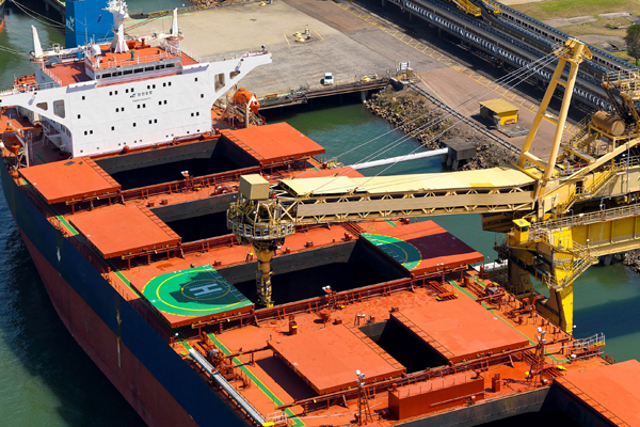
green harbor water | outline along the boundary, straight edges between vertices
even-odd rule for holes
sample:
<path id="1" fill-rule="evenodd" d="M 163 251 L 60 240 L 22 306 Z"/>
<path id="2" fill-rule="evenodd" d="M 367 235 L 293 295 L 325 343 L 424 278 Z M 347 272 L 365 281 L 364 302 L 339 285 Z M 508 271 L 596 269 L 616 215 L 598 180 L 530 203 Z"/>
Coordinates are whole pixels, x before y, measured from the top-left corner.
<path id="1" fill-rule="evenodd" d="M 0 426 L 143 426 L 142 421 L 71 337 L 55 312 L 2 196 L 0 202 L 0 276 Z M 640 277 L 620 264 L 607 267 L 593 267 L 575 283 L 575 323 L 578 338 L 603 331 L 607 338 L 607 352 L 620 361 L 640 357 Z M 327 157 L 337 156 L 364 142 L 379 138 L 338 158 L 346 164 L 351 164 L 397 140 L 402 134 L 372 115 L 360 103 L 293 113 L 272 118 L 272 122 L 285 120 L 327 149 Z M 7 88 L 15 76 L 32 71 L 27 55 L 31 48 L 30 25 L 37 25 L 43 46 L 63 42 L 63 36 L 57 29 L 15 12 L 16 8 L 10 8 L 5 29 L 0 35 L 0 45 L 23 52 L 20 56 L 0 50 L 0 87 Z M 495 259 L 494 234 L 481 231 L 480 218 L 476 215 L 432 218 L 438 223 L 487 257 L 487 261 Z M 433 158 L 400 164 L 381 173 L 387 174 L 440 172 L 440 160 Z M 182 5 L 180 1 L 129 0 L 129 8 L 149 11 Z M 414 141 L 408 140 L 386 153 L 384 157 L 406 154 L 419 148 Z M 383 168 L 364 170 L 365 175 L 379 174 Z"/>

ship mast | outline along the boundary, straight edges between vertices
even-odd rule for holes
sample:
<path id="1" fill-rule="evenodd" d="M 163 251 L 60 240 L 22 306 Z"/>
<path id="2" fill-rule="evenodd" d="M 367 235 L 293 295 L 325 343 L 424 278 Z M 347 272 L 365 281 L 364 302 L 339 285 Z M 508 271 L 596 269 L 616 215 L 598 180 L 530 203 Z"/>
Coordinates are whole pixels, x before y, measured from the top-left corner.
<path id="1" fill-rule="evenodd" d="M 114 28 L 113 26 L 114 38 L 111 45 L 111 49 L 116 53 L 125 53 L 129 50 L 124 37 L 124 20 L 129 18 L 128 11 L 126 4 L 123 0 L 110 0 L 106 9 L 104 10 L 111 12 L 113 16 Z"/>

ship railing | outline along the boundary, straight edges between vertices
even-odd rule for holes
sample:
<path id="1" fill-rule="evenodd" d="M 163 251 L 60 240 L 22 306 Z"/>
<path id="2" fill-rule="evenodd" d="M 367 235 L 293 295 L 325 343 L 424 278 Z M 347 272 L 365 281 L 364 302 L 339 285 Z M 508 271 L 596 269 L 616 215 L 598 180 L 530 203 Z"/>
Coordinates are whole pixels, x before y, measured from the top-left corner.
<path id="1" fill-rule="evenodd" d="M 369 383 L 364 386 L 364 394 L 366 395 L 386 392 L 390 389 L 413 385 L 418 385 L 425 382 L 449 378 L 460 378 L 466 373 L 475 373 L 483 371 L 491 366 L 508 365 L 526 360 L 526 353 L 533 351 L 535 345 L 503 352 L 460 363 L 453 366 L 445 366 L 407 374 L 397 378 L 391 378 Z M 360 391 L 357 387 L 349 389 L 298 400 L 278 406 L 278 409 L 284 409 L 302 405 L 305 414 L 307 414 L 317 408 L 331 407 L 332 402 L 342 397 L 349 399 L 357 397 Z"/>
<path id="2" fill-rule="evenodd" d="M 593 348 L 597 348 L 606 346 L 606 342 L 604 333 L 597 333 L 593 335 L 585 338 L 575 339 L 573 342 L 572 350 L 587 350 Z"/>
<path id="3" fill-rule="evenodd" d="M 199 63 L 212 63 L 225 61 L 230 60 L 236 60 L 244 58 L 257 57 L 267 55 L 270 53 L 266 48 L 264 49 L 249 51 L 243 51 L 234 53 L 230 53 L 213 55 L 205 57 L 200 57 L 195 55 L 191 52 L 185 49 L 181 49 L 184 53 L 195 60 Z"/>
<path id="4" fill-rule="evenodd" d="M 164 40 L 163 39 L 160 43 L 160 47 L 166 52 L 176 57 L 181 57 L 182 54 L 180 46 L 173 45 L 169 43 Z"/>
<path id="5" fill-rule="evenodd" d="M 160 54 L 141 56 L 136 56 L 132 59 L 121 60 L 119 61 L 108 59 L 110 60 L 94 60 L 90 57 L 85 57 L 85 64 L 92 70 L 106 69 L 130 66 L 140 64 L 144 64 L 161 61 L 167 59 L 171 59 L 180 58 L 180 55 L 175 55 L 171 53 L 165 52 Z"/>
<path id="6" fill-rule="evenodd" d="M 560 219 L 533 223 L 531 225 L 531 231 L 544 229 L 549 230 L 555 230 L 598 222 L 602 222 L 629 217 L 640 216 L 640 202 L 627 206 L 597 211 L 585 214 L 583 213 L 576 215 L 568 216 Z"/>
<path id="7" fill-rule="evenodd" d="M 286 413 L 285 411 L 276 411 L 278 412 L 274 412 L 267 415 L 267 423 L 271 423 L 271 425 L 288 425 L 288 422 L 289 418 Z"/>
<path id="8" fill-rule="evenodd" d="M 43 67 L 43 70 L 46 75 L 54 81 L 57 85 L 61 87 L 62 86 L 62 82 L 60 78 L 53 73 L 50 68 L 46 67 Z"/>
<path id="9" fill-rule="evenodd" d="M 4 91 L 0 91 L 0 97 L 15 95 L 22 93 L 26 93 L 55 88 L 61 87 L 57 83 L 53 82 L 48 82 L 46 83 L 27 83 L 16 85 L 12 88 Z"/>
<path id="10" fill-rule="evenodd" d="M 59 134 L 59 131 L 52 126 L 47 120 L 43 120 L 39 122 L 42 126 L 43 131 L 46 137 L 47 136 L 48 137 Z"/>

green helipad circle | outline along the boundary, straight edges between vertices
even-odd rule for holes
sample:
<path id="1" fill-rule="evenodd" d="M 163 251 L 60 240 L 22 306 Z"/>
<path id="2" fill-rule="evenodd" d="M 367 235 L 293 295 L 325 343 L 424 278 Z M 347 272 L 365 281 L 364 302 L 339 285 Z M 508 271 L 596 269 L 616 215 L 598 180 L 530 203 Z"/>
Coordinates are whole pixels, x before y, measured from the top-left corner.
<path id="1" fill-rule="evenodd" d="M 244 307 L 252 304 L 242 294 L 213 268 L 205 266 L 169 273 L 155 277 L 144 286 L 143 295 L 159 310 L 164 313 L 182 316 L 203 316 L 229 310 L 233 308 Z"/>
<path id="2" fill-rule="evenodd" d="M 414 269 L 421 263 L 421 253 L 415 246 L 403 240 L 388 236 L 373 234 L 363 233 L 362 236 L 395 260 L 408 270 Z"/>

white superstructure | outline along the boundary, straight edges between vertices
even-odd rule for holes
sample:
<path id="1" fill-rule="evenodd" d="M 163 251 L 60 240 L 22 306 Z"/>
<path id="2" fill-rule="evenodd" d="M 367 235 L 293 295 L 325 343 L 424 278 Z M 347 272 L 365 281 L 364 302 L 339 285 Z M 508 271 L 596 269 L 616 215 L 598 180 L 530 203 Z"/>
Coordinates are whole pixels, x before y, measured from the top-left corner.
<path id="1" fill-rule="evenodd" d="M 171 141 L 179 137 L 211 131 L 211 108 L 215 102 L 254 68 L 271 62 L 271 54 L 264 49 L 212 63 L 199 63 L 181 51 L 177 34 L 172 34 L 152 46 L 143 39 L 130 42 L 128 48 L 123 38 L 115 45 L 90 45 L 71 49 L 43 52 L 34 29 L 34 50 L 32 60 L 36 67 L 35 82 L 16 83 L 10 91 L 0 92 L 0 106 L 17 106 L 34 122 L 40 122 L 48 138 L 62 150 L 76 157 L 120 151 L 125 147 L 134 148 Z M 108 7 L 126 13 L 123 0 L 111 0 Z M 61 61 L 54 64 L 45 61 L 57 57 Z M 122 20 L 118 28 L 113 28 L 116 34 L 121 33 Z M 173 28 L 177 28 L 177 14 L 174 14 Z"/>

